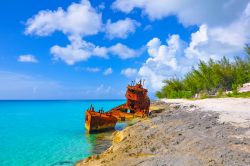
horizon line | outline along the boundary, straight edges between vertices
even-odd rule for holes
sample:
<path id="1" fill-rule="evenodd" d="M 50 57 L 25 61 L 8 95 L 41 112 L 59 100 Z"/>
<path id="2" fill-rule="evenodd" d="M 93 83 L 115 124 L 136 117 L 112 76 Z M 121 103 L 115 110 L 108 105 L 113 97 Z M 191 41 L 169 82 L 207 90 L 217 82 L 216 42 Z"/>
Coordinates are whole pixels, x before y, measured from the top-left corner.
<path id="1" fill-rule="evenodd" d="M 125 98 L 123 99 L 0 99 L 0 101 L 86 101 L 97 100 L 101 101 L 99 100 L 126 100 Z"/>

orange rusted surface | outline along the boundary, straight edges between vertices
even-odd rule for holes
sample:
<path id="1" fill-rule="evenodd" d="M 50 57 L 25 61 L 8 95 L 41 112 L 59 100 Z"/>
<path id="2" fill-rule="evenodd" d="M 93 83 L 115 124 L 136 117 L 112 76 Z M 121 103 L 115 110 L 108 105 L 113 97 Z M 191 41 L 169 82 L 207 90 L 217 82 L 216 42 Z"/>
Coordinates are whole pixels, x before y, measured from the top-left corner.
<path id="1" fill-rule="evenodd" d="M 85 126 L 88 131 L 91 132 L 97 132 L 110 129 L 114 129 L 114 127 L 117 121 L 117 118 L 113 116 L 109 113 L 104 113 L 103 110 L 99 110 L 99 112 L 95 112 L 94 107 L 91 106 L 86 112 Z"/>
<path id="2" fill-rule="evenodd" d="M 102 131 L 110 129 L 114 129 L 115 125 L 118 121 L 123 121 L 127 119 L 131 119 L 135 117 L 144 117 L 148 115 L 149 111 L 150 104 L 150 100 L 147 94 L 147 89 L 143 88 L 142 82 L 140 80 L 138 83 L 129 85 L 127 86 L 127 90 L 125 95 L 127 100 L 126 99 L 126 103 L 123 104 L 111 109 L 110 111 L 106 112 L 102 111 L 104 110 L 100 110 L 97 112 L 95 111 L 93 106 L 91 104 L 91 106 L 86 112 L 86 116 L 85 125 L 86 129 L 90 132 L 95 132 Z"/>
<path id="3" fill-rule="evenodd" d="M 139 113 L 143 116 L 147 115 L 149 111 L 150 101 L 148 96 L 147 95 L 147 89 L 143 88 L 141 81 L 135 85 L 129 85 L 127 88 L 126 95 L 125 95 L 127 99 L 126 105 L 127 107 L 130 111 L 130 113 L 136 113 L 141 112 Z"/>

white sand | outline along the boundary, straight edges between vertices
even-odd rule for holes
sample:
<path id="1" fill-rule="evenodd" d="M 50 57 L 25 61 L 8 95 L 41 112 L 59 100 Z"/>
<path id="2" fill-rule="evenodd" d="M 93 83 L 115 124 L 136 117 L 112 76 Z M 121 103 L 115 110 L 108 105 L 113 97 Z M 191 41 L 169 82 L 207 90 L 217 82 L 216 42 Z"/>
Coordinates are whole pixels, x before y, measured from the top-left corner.
<path id="1" fill-rule="evenodd" d="M 233 125 L 240 127 L 250 127 L 250 99 L 240 98 L 215 98 L 213 99 L 192 100 L 178 99 L 162 99 L 162 101 L 169 103 L 180 103 L 186 105 L 194 105 L 199 107 L 201 111 L 214 111 L 219 113 L 220 114 L 219 121 L 223 123 L 224 122 L 230 123 Z"/>

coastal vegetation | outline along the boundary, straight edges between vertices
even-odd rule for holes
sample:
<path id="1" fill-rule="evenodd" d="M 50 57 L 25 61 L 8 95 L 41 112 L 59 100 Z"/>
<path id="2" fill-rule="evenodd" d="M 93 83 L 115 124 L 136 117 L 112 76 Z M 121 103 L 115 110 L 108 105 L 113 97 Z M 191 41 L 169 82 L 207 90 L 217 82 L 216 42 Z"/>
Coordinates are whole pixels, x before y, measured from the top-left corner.
<path id="1" fill-rule="evenodd" d="M 190 98 L 199 96 L 199 98 L 214 97 L 226 97 L 224 96 L 233 97 L 250 97 L 250 92 L 242 93 L 238 94 L 238 88 L 245 83 L 250 82 L 250 46 L 246 46 L 246 50 L 247 56 L 245 59 L 239 57 L 235 57 L 233 61 L 231 61 L 225 57 L 217 61 L 211 59 L 207 62 L 201 60 L 195 69 L 194 66 L 191 71 L 186 74 L 183 78 L 175 78 L 164 80 L 165 86 L 159 91 L 155 94 L 159 98 Z"/>

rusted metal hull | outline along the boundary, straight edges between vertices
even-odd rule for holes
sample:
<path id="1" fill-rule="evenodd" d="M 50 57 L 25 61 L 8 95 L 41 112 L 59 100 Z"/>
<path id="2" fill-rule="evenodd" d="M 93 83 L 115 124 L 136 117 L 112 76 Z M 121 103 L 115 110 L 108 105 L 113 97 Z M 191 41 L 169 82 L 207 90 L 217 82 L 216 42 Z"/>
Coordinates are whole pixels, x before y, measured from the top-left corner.
<path id="1" fill-rule="evenodd" d="M 92 111 L 87 111 L 86 114 L 85 127 L 89 133 L 91 133 L 105 131 L 114 129 L 117 122 L 117 118 L 108 114 L 105 114 Z"/>

